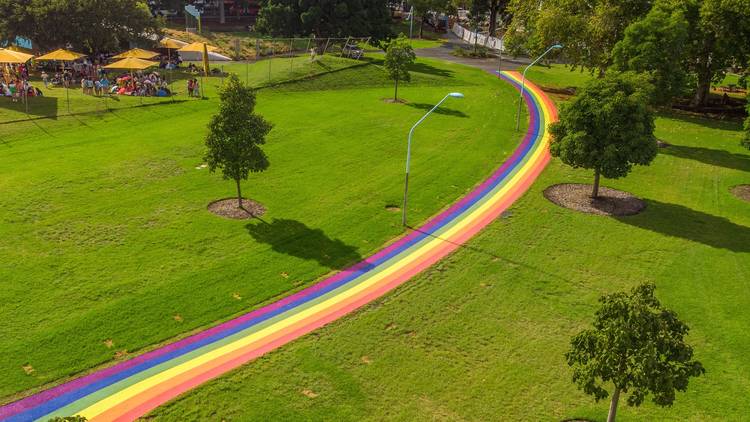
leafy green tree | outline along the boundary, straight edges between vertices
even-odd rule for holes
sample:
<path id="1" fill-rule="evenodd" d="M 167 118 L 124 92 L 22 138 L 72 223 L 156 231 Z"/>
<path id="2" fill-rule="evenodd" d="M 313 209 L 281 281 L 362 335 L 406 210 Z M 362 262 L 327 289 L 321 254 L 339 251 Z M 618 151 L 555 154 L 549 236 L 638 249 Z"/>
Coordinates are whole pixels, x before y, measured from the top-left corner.
<path id="1" fill-rule="evenodd" d="M 670 406 L 675 399 L 675 392 L 687 390 L 689 378 L 702 375 L 705 371 L 700 362 L 693 360 L 693 348 L 684 340 L 690 328 L 677 318 L 676 313 L 662 306 L 654 295 L 655 285 L 644 284 L 634 288 L 629 294 L 621 292 L 600 297 L 601 307 L 596 311 L 593 328 L 582 331 L 571 340 L 571 350 L 566 353 L 567 362 L 573 369 L 573 380 L 586 394 L 593 395 L 598 402 L 610 395 L 605 387 L 609 384 L 613 385 L 608 422 L 614 422 L 620 394 L 629 393 L 627 403 L 631 406 L 639 406 L 649 394 L 653 394 L 653 402 L 660 406 Z"/>
<path id="2" fill-rule="evenodd" d="M 274 36 L 308 36 L 312 34 L 318 37 L 372 37 L 374 41 L 385 40 L 391 36 L 391 17 L 386 0 L 354 0 L 348 1 L 324 0 L 262 0 L 256 27 L 259 31 Z"/>
<path id="3" fill-rule="evenodd" d="M 688 55 L 685 65 L 688 70 L 695 77 L 696 83 L 695 92 L 692 103 L 695 106 L 706 105 L 711 83 L 721 81 L 730 65 L 746 67 L 750 58 L 750 8 L 745 0 L 666 0 L 676 8 L 684 8 L 690 27 L 689 33 L 691 37 L 686 44 Z"/>
<path id="4" fill-rule="evenodd" d="M 573 99 L 562 107 L 559 117 L 559 121 L 550 126 L 552 137 L 550 149 L 552 156 L 561 158 L 562 162 L 575 168 L 594 169 L 594 182 L 592 198 L 598 198 L 600 175 L 609 178 L 618 178 L 626 176 L 632 169 L 633 165 L 648 165 L 657 155 L 657 146 L 654 134 L 654 117 L 649 106 L 649 100 L 652 95 L 650 85 L 644 76 L 628 73 L 611 73 L 602 78 L 590 80 Z"/>
<path id="5" fill-rule="evenodd" d="M 657 0 L 649 14 L 631 27 L 630 38 L 626 35 L 621 50 L 621 66 L 624 61 L 635 60 L 640 62 L 626 68 L 651 72 L 656 78 L 657 84 L 676 82 L 668 80 L 685 74 L 694 81 L 692 106 L 704 106 L 708 101 L 711 84 L 722 80 L 726 74 L 726 70 L 733 66 L 746 67 L 750 61 L 750 8 L 746 2 L 730 0 Z M 638 47 L 639 42 L 654 42 Z"/>
<path id="6" fill-rule="evenodd" d="M 79 51 L 93 53 L 116 51 L 130 42 L 153 43 L 148 36 L 160 33 L 161 21 L 153 17 L 145 0 L 108 0 L 104 3 L 100 0 L 0 0 L 0 14 L 3 18 L 0 22 L 0 39 L 9 40 L 21 36 L 31 39 L 37 47 L 46 50 L 70 46 Z"/>
<path id="7" fill-rule="evenodd" d="M 540 54 L 551 45 L 558 43 L 565 45 L 565 58 L 575 67 L 581 67 L 603 74 L 612 63 L 612 51 L 616 43 L 623 38 L 625 30 L 630 23 L 647 14 L 652 4 L 652 0 L 546 0 L 542 3 L 537 0 L 511 0 L 509 10 L 514 16 L 507 39 L 513 53 L 518 54 L 524 50 L 534 55 Z"/>
<path id="8" fill-rule="evenodd" d="M 384 67 L 390 79 L 395 81 L 394 101 L 398 101 L 398 86 L 400 80 L 411 81 L 408 67 L 414 63 L 416 56 L 408 40 L 403 33 L 396 38 L 392 39 L 387 45 L 384 63 Z"/>
<path id="9" fill-rule="evenodd" d="M 209 132 L 205 141 L 207 148 L 205 159 L 211 172 L 221 168 L 224 179 L 231 179 L 235 181 L 237 190 L 238 206 L 242 208 L 242 195 L 240 182 L 247 179 L 250 172 L 261 172 L 269 168 L 269 162 L 265 153 L 260 147 L 265 144 L 265 138 L 273 126 L 261 116 L 254 112 L 256 98 L 254 90 L 240 82 L 236 75 L 232 74 L 227 79 L 220 93 L 221 104 L 218 113 L 213 116 L 209 124 Z"/>
<path id="10" fill-rule="evenodd" d="M 686 93 L 688 82 L 688 76 L 684 65 L 687 54 L 685 47 L 689 38 L 689 25 L 683 9 L 667 7 L 662 2 L 656 4 L 644 18 L 633 23 L 625 31 L 624 38 L 615 45 L 613 53 L 614 63 L 614 69 L 622 71 L 646 72 L 655 88 L 655 102 L 662 104 L 667 104 L 675 97 Z"/>

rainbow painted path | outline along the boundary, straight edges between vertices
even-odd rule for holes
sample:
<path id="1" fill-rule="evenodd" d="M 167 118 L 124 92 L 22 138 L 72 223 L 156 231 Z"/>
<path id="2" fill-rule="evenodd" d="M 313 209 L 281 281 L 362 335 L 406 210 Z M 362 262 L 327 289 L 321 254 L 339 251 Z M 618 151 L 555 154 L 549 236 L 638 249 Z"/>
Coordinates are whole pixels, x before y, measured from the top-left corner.
<path id="1" fill-rule="evenodd" d="M 539 88 L 527 83 L 526 101 L 530 114 L 530 127 L 523 141 L 511 157 L 487 180 L 450 208 L 407 236 L 354 266 L 284 299 L 187 338 L 1 407 L 0 420 L 14 421 L 45 420 L 54 416 L 82 415 L 91 420 L 133 420 L 171 399 L 345 315 L 379 298 L 446 256 L 495 219 L 528 189 L 549 161 L 547 125 L 556 119 L 556 108 Z M 502 72 L 500 77 L 520 89 L 520 74 L 513 72 Z"/>

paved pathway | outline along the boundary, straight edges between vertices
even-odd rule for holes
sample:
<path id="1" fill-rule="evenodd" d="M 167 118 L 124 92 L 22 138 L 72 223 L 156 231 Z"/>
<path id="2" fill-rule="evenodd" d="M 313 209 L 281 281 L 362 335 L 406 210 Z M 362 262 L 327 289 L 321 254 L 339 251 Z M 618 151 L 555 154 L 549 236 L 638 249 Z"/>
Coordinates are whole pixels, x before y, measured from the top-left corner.
<path id="1" fill-rule="evenodd" d="M 464 64 L 480 68 L 490 72 L 495 72 L 499 70 L 508 71 L 518 70 L 519 66 L 528 64 L 529 60 L 525 58 L 519 58 L 503 57 L 502 62 L 499 58 L 477 59 L 460 57 L 454 56 L 451 52 L 458 47 L 471 48 L 471 44 L 468 44 L 451 33 L 446 34 L 447 42 L 438 47 L 421 49 L 414 50 L 418 57 L 432 58 Z"/>
<path id="2" fill-rule="evenodd" d="M 389 292 L 445 257 L 494 220 L 528 189 L 549 161 L 547 124 L 556 119 L 555 107 L 542 91 L 528 83 L 525 97 L 531 120 L 528 132 L 513 154 L 485 181 L 468 195 L 429 222 L 367 259 L 304 290 L 259 309 L 199 333 L 120 363 L 94 372 L 4 406 L 0 407 L 0 420 L 14 421 L 45 420 L 55 416 L 81 415 L 93 421 L 133 420 L 175 397 L 354 311 Z M 521 75 L 508 71 L 499 76 L 518 89 Z"/>

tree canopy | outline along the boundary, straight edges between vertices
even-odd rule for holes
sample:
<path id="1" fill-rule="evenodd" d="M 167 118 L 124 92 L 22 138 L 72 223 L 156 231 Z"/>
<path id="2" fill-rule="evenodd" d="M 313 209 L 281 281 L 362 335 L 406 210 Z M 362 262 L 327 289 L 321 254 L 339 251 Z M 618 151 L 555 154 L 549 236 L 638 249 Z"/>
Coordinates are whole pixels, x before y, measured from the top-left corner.
<path id="1" fill-rule="evenodd" d="M 626 176 L 632 169 L 633 165 L 647 165 L 654 159 L 657 153 L 656 139 L 653 134 L 655 126 L 653 114 L 649 106 L 649 101 L 652 94 L 648 81 L 642 76 L 629 73 L 608 73 L 605 77 L 589 81 L 572 100 L 561 108 L 559 121 L 550 126 L 552 137 L 550 149 L 552 155 L 561 159 L 563 163 L 579 168 L 594 169 L 595 177 L 592 198 L 598 197 L 599 175 L 609 178 L 620 178 Z"/>
<path id="2" fill-rule="evenodd" d="M 240 185 L 240 181 L 248 178 L 250 172 L 261 172 L 269 168 L 269 161 L 261 146 L 265 144 L 265 138 L 272 128 L 271 124 L 262 117 L 254 112 L 256 98 L 254 90 L 241 82 L 236 75 L 230 74 L 220 92 L 221 103 L 217 114 L 213 116 L 209 124 L 209 132 L 205 141 L 207 148 L 205 159 L 211 172 L 221 168 L 224 179 L 233 179 L 236 183 L 239 208 L 242 207 L 242 195 Z"/>
<path id="3" fill-rule="evenodd" d="M 285 36 L 285 37 L 314 35 L 318 37 L 371 37 L 377 41 L 389 38 L 391 34 L 391 16 L 385 0 L 351 0 L 346 2 L 331 0 L 263 0 L 258 16 L 257 29 L 262 32 L 274 36 Z"/>
<path id="4" fill-rule="evenodd" d="M 680 8 L 670 8 L 661 3 L 655 5 L 646 16 L 627 27 L 624 34 L 624 38 L 615 45 L 613 53 L 614 65 L 614 70 L 642 72 L 649 74 L 650 82 L 654 85 L 655 101 L 659 103 L 668 103 L 675 97 L 686 93 L 688 75 L 684 67 L 687 55 L 684 47 L 689 38 L 689 26 L 685 16 L 685 11 Z"/>
<path id="5" fill-rule="evenodd" d="M 653 395 L 653 402 L 660 406 L 670 406 L 675 399 L 675 392 L 687 390 L 689 378 L 702 375 L 705 371 L 700 362 L 693 360 L 693 348 L 684 340 L 690 329 L 674 312 L 664 307 L 654 295 L 655 285 L 643 284 L 633 289 L 629 294 L 622 292 L 600 297 L 601 307 L 596 311 L 593 327 L 582 331 L 571 340 L 571 349 L 565 355 L 568 363 L 573 369 L 573 380 L 579 388 L 599 401 L 608 397 L 607 384 L 614 386 L 608 421 L 614 421 L 619 393 L 628 393 L 627 403 L 631 406 L 640 406 L 649 394 Z"/>
<path id="6" fill-rule="evenodd" d="M 612 50 L 617 42 L 622 38 L 626 27 L 632 22 L 645 15 L 650 9 L 652 0 L 547 0 L 541 3 L 537 0 L 512 0 L 508 8 L 513 15 L 513 20 L 508 37 L 508 45 L 517 53 L 525 50 L 534 55 L 542 53 L 551 45 L 559 43 L 565 45 L 565 56 L 574 67 L 581 67 L 594 71 L 604 72 L 612 63 Z"/>
<path id="7" fill-rule="evenodd" d="M 11 40 L 18 36 L 29 38 L 38 46 L 47 50 L 69 46 L 78 51 L 93 53 L 118 50 L 130 41 L 148 42 L 148 35 L 158 34 L 160 29 L 160 21 L 152 16 L 145 0 L 0 0 L 0 15 L 4 17 L 0 22 L 0 39 Z"/>
<path id="8" fill-rule="evenodd" d="M 394 101 L 398 101 L 398 87 L 399 81 L 410 81 L 410 74 L 407 68 L 414 63 L 416 56 L 409 41 L 404 34 L 400 34 L 397 38 L 392 39 L 387 45 L 384 63 L 384 68 L 390 79 L 395 81 Z"/>

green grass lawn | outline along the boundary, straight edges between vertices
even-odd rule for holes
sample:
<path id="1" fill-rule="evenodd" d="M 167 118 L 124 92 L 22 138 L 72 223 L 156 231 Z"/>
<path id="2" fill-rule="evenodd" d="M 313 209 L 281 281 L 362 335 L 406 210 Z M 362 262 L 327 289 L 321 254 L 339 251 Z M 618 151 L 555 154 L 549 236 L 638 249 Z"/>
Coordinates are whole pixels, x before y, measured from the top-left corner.
<path id="1" fill-rule="evenodd" d="M 557 207 L 543 198 L 542 191 L 551 184 L 572 182 L 591 183 L 591 172 L 567 168 L 554 159 L 533 187 L 512 209 L 459 251 L 386 297 L 357 312 L 207 384 L 152 413 L 159 420 L 562 420 L 570 418 L 606 419 L 608 403 L 595 401 L 575 389 L 563 356 L 572 335 L 589 324 L 601 294 L 628 289 L 642 282 L 656 282 L 658 297 L 692 327 L 689 338 L 707 371 L 704 377 L 692 380 L 687 393 L 679 393 L 673 408 L 661 409 L 648 402 L 639 408 L 630 408 L 621 400 L 618 420 L 738 421 L 747 419 L 747 399 L 750 395 L 750 315 L 750 205 L 730 195 L 729 187 L 750 181 L 750 154 L 739 146 L 739 124 L 662 114 L 657 121 L 657 136 L 674 146 L 662 150 L 651 167 L 640 167 L 624 180 L 604 180 L 604 185 L 633 192 L 647 201 L 648 209 L 640 215 L 618 219 L 587 215 Z M 549 78 L 539 83 L 567 86 L 570 81 Z"/>
<path id="2" fill-rule="evenodd" d="M 222 219 L 206 212 L 208 202 L 234 195 L 233 184 L 200 168 L 207 122 L 218 106 L 211 87 L 205 99 L 3 125 L 0 135 L 0 316 L 0 394 L 6 402 L 16 394 L 114 361 L 117 356 L 142 352 L 154 345 L 249 310 L 302 287 L 373 252 L 401 233 L 400 214 L 385 210 L 388 204 L 401 204 L 406 138 L 409 127 L 449 91 L 463 91 L 466 99 L 449 101 L 416 131 L 413 148 L 410 219 L 421 222 L 466 193 L 512 151 L 521 136 L 513 130 L 513 89 L 480 70 L 425 60 L 414 65 L 413 81 L 398 90 L 408 104 L 389 104 L 382 100 L 392 95 L 392 86 L 375 58 L 372 63 L 258 91 L 258 111 L 275 125 L 266 145 L 271 169 L 244 182 L 244 193 L 266 205 L 268 212 L 261 220 L 247 222 Z M 214 87 L 220 80 L 212 77 L 203 86 Z"/>

